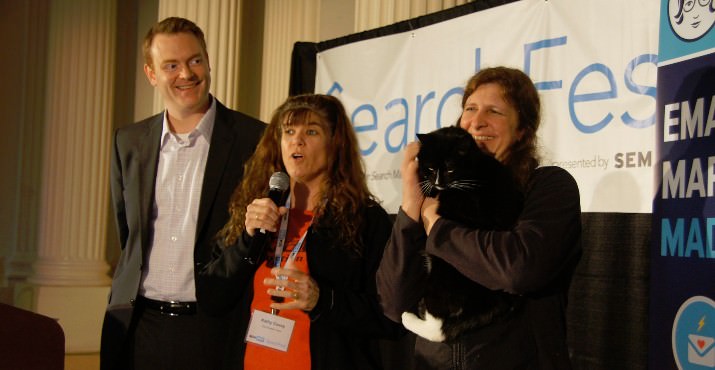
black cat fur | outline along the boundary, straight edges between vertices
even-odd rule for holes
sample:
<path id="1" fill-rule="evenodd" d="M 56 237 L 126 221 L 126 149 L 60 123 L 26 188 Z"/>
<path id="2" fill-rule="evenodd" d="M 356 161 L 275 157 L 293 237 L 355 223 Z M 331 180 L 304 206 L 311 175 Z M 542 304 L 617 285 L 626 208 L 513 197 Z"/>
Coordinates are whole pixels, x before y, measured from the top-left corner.
<path id="1" fill-rule="evenodd" d="M 426 196 L 439 198 L 439 206 L 437 212 L 440 216 L 470 227 L 488 230 L 506 230 L 513 226 L 523 206 L 523 196 L 509 170 L 492 156 L 481 151 L 470 134 L 458 127 L 445 127 L 427 134 L 418 134 L 421 145 L 417 158 L 422 191 Z M 485 326 L 517 308 L 520 297 L 500 291 L 493 291 L 467 278 L 446 262 L 434 256 L 426 256 L 429 273 L 424 295 L 417 310 L 417 317 L 425 319 L 425 309 L 431 315 L 441 320 L 442 338 L 432 336 L 429 340 L 450 342 L 467 332 Z"/>

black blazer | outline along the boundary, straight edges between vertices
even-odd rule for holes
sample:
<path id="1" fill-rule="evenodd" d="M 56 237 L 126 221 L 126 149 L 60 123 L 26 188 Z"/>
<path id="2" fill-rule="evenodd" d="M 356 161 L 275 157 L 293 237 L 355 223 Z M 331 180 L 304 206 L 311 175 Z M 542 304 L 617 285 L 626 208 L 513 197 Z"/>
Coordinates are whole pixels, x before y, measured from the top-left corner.
<path id="1" fill-rule="evenodd" d="M 134 302 L 138 294 L 143 264 L 150 247 L 150 220 L 157 172 L 160 138 L 162 130 L 163 112 L 135 124 L 120 128 L 115 131 L 112 155 L 110 181 L 112 202 L 115 213 L 121 252 L 112 283 L 111 291 L 102 329 L 101 360 L 103 369 L 109 364 L 120 363 L 120 352 L 126 343 L 128 330 L 134 311 Z M 228 204 L 232 193 L 241 180 L 244 162 L 251 156 L 266 126 L 263 122 L 236 111 L 231 110 L 217 101 L 217 109 L 204 176 L 199 208 L 194 253 L 196 278 L 201 265 L 208 261 L 211 253 L 210 242 L 214 236 L 228 220 Z M 201 301 L 197 308 L 201 311 Z"/>

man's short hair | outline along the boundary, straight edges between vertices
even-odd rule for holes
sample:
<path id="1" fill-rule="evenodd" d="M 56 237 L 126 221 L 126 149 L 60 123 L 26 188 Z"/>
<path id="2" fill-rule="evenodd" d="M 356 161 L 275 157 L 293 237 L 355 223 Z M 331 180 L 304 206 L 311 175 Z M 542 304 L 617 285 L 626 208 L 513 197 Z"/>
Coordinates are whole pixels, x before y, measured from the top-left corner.
<path id="1" fill-rule="evenodd" d="M 208 55 L 203 31 L 193 22 L 187 19 L 178 17 L 169 17 L 153 25 L 146 35 L 143 42 L 143 56 L 146 64 L 153 68 L 150 49 L 154 38 L 157 34 L 168 34 L 189 33 L 194 35 L 199 41 L 203 51 L 206 56 Z"/>

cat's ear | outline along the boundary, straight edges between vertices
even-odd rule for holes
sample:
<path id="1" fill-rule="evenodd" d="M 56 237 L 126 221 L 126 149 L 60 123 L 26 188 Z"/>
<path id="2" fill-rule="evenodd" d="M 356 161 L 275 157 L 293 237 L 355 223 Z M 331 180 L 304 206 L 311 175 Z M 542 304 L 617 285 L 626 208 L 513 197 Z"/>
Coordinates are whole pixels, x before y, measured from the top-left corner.
<path id="1" fill-rule="evenodd" d="M 426 134 L 416 133 L 417 139 L 421 142 L 423 142 L 423 138 L 425 135 Z"/>

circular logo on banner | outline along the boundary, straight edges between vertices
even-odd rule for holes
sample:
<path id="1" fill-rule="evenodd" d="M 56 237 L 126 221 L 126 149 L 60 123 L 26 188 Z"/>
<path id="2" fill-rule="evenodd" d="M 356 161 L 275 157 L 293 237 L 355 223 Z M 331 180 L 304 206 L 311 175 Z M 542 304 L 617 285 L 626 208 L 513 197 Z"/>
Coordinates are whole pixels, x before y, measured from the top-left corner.
<path id="1" fill-rule="evenodd" d="M 679 369 L 690 370 L 715 369 L 715 302 L 706 296 L 694 296 L 683 303 L 676 314 L 672 334 L 672 347 L 675 360 Z"/>
<path id="2" fill-rule="evenodd" d="M 712 27 L 715 22 L 715 0 L 669 0 L 668 9 L 668 17 L 671 27 L 676 34 L 681 38 L 688 41 L 697 40 L 708 32 Z"/>

